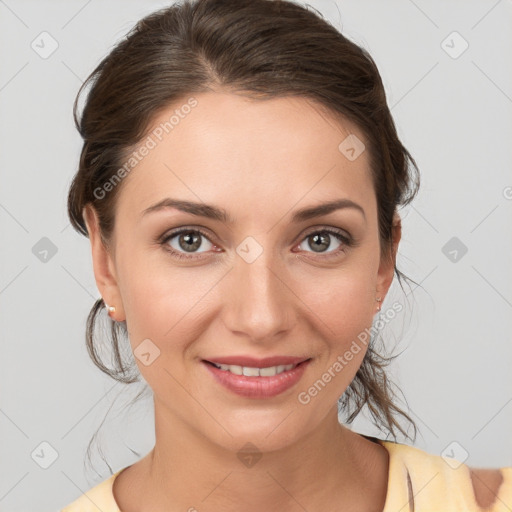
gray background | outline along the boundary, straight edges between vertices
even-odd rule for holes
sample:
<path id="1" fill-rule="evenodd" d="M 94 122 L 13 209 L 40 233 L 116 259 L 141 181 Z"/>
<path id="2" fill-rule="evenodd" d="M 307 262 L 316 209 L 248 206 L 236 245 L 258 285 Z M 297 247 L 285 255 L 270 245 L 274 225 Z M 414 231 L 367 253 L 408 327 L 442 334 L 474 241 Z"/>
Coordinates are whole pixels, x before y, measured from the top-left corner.
<path id="1" fill-rule="evenodd" d="M 399 299 L 407 306 L 401 318 L 385 326 L 383 336 L 393 349 L 393 338 L 400 339 L 396 349 L 404 351 L 391 365 L 389 372 L 404 393 L 412 416 L 421 429 L 415 445 L 431 453 L 444 454 L 474 466 L 493 467 L 512 465 L 511 427 L 512 423 L 512 264 L 512 180 L 510 147 L 512 138 L 512 3 L 508 1 L 425 1 L 309 1 L 355 42 L 368 49 L 378 64 L 401 139 L 419 163 L 423 186 L 414 204 L 402 211 L 403 235 L 398 258 L 398 268 L 422 285 L 404 297 L 396 279 L 382 309 Z M 96 472 L 83 466 L 85 448 L 113 402 L 114 406 L 100 432 L 103 450 L 114 472 L 136 460 L 151 448 L 154 440 L 151 398 L 126 411 L 126 405 L 141 387 L 125 390 L 93 367 L 84 347 L 85 318 L 98 294 L 92 271 L 89 241 L 70 228 L 65 209 L 66 193 L 78 161 L 81 141 L 72 123 L 72 104 L 80 84 L 103 57 L 140 17 L 170 3 L 161 1 L 0 1 L 0 141 L 0 224 L 2 240 L 0 255 L 1 396 L 0 511 L 57 510 L 111 474 L 92 448 Z M 362 416 L 352 424 L 355 431 L 385 437 Z M 45 59 L 30 46 L 34 40 L 40 51 L 50 51 L 52 40 L 40 32 L 47 31 L 59 47 Z M 41 260 L 40 248 L 48 245 L 47 237 L 58 251 Z M 458 56 L 466 40 L 470 47 Z"/>

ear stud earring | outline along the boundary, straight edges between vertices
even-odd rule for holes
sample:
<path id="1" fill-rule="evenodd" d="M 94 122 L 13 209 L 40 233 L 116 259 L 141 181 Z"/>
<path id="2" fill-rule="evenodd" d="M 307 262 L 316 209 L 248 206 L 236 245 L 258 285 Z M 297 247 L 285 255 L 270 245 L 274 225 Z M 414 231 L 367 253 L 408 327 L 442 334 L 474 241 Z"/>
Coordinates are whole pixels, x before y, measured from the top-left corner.
<path id="1" fill-rule="evenodd" d="M 105 303 L 105 307 L 107 310 L 109 316 L 111 316 L 116 310 L 115 306 L 110 306 Z"/>
<path id="2" fill-rule="evenodd" d="M 380 303 L 377 306 L 377 311 L 380 311 L 381 310 L 381 306 L 380 302 L 382 301 L 382 298 L 376 298 L 376 301 Z"/>

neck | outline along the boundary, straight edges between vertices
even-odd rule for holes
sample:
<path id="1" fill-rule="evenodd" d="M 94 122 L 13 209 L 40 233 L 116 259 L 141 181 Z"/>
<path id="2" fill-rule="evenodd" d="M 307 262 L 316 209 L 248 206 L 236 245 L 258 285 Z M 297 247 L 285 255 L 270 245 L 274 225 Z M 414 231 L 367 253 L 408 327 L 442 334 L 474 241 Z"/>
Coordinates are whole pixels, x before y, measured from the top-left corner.
<path id="1" fill-rule="evenodd" d="M 369 502 L 381 511 L 385 500 L 387 484 L 387 452 L 382 446 L 374 444 L 340 424 L 335 406 L 316 429 L 296 442 L 279 450 L 245 458 L 212 442 L 190 427 L 165 416 L 164 412 L 156 410 L 155 419 L 156 444 L 147 457 L 147 479 L 144 496 L 151 496 L 151 509 L 156 511 L 165 510 L 213 510 L 254 512 L 264 510 L 268 511 L 317 510 L 324 506 L 331 510 L 342 502 L 345 510 L 366 508 Z M 382 476 L 383 463 L 386 467 Z"/>

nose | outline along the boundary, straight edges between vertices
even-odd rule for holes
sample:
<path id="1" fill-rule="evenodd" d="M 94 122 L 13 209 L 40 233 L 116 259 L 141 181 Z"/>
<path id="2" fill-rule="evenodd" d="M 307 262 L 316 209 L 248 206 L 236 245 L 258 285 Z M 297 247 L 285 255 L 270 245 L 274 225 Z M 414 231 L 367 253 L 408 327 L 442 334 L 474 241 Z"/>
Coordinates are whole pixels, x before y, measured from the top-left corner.
<path id="1" fill-rule="evenodd" d="M 293 301 L 295 297 L 289 283 L 290 279 L 283 266 L 277 264 L 275 259 L 264 251 L 256 260 L 250 263 L 238 256 L 235 260 L 234 267 L 225 283 L 226 288 L 223 294 L 225 298 L 224 309 L 224 322 L 227 328 L 234 334 L 245 337 L 252 342 L 262 343 L 275 341 L 276 337 L 290 330 L 295 322 L 295 315 Z"/>

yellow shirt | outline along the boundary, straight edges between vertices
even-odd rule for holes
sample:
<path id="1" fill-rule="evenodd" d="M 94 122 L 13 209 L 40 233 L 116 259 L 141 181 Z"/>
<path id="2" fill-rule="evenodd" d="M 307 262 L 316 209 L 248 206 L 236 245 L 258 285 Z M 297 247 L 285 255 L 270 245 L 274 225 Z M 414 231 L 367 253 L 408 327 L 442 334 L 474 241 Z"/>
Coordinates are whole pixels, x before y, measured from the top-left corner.
<path id="1" fill-rule="evenodd" d="M 389 475 L 386 500 L 383 512 L 485 512 L 512 512 L 512 467 L 497 468 L 501 473 L 503 481 L 497 492 L 494 502 L 489 508 L 482 508 L 476 503 L 469 467 L 465 464 L 460 464 L 454 459 L 445 460 L 442 456 L 430 454 L 418 448 L 395 442 L 364 436 L 384 446 L 389 454 Z M 64 508 L 60 512 L 121 512 L 114 498 L 112 491 L 113 482 L 123 468 Z"/>

